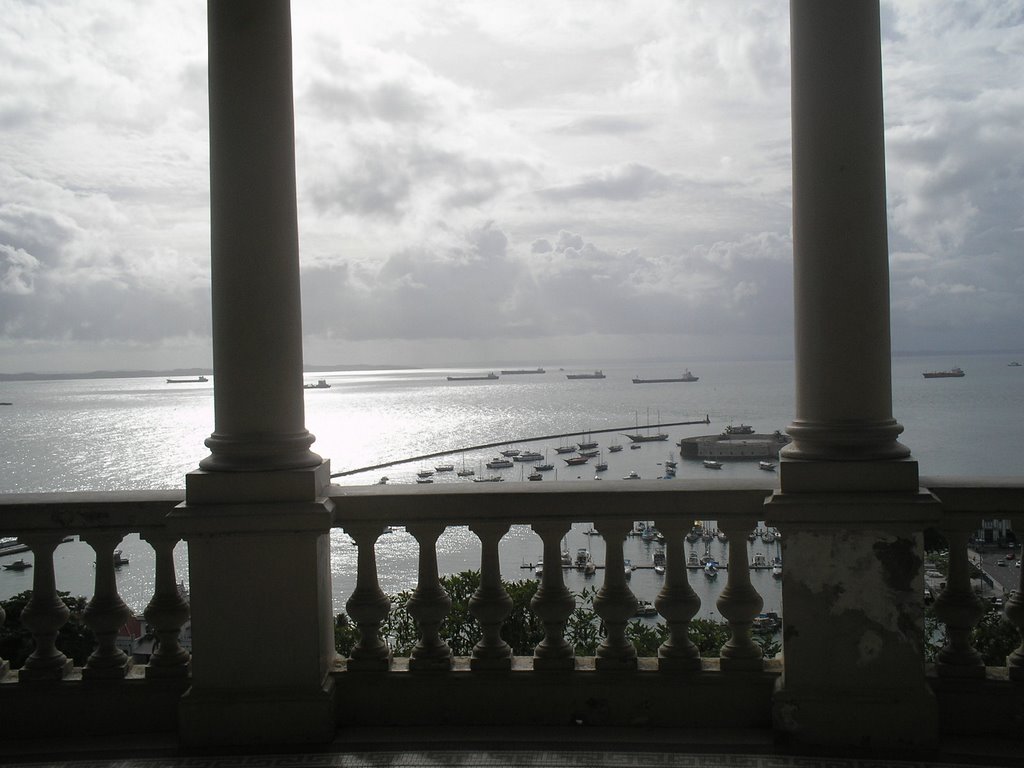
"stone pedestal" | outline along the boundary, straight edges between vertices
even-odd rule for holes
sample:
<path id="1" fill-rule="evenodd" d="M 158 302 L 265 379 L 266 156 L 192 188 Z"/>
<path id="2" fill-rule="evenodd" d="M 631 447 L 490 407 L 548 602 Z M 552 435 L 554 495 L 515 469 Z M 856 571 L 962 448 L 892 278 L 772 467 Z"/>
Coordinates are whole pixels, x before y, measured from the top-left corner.
<path id="1" fill-rule="evenodd" d="M 188 543 L 193 652 L 192 663 L 193 685 L 181 702 L 180 727 L 182 741 L 188 745 L 276 744 L 327 741 L 334 737 L 335 716 L 331 670 L 335 659 L 329 545 L 333 504 L 323 496 L 287 502 L 260 503 L 250 500 L 218 503 L 209 485 L 201 496 L 207 503 L 184 502 L 171 516 L 171 527 Z M 256 479 L 256 486 L 272 484 L 271 472 Z M 246 474 L 226 478 L 229 490 Z M 327 463 L 310 474 L 330 475 Z"/>
<path id="2" fill-rule="evenodd" d="M 768 504 L 766 517 L 783 532 L 783 598 L 785 670 L 774 700 L 773 715 L 777 729 L 800 743 L 879 748 L 917 747 L 935 744 L 939 711 L 924 672 L 923 559 L 922 531 L 938 517 L 938 502 L 928 494 L 776 494 Z"/>

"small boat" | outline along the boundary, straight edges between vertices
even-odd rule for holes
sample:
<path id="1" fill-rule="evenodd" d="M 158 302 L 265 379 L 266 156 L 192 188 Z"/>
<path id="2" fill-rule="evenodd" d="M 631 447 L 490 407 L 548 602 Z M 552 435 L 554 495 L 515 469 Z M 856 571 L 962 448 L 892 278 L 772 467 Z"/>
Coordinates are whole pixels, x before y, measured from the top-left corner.
<path id="1" fill-rule="evenodd" d="M 741 424 L 737 426 L 727 425 L 723 431 L 723 434 L 728 435 L 741 435 L 754 434 L 754 429 L 751 425 Z"/>
<path id="2" fill-rule="evenodd" d="M 666 479 L 673 479 L 676 475 L 676 469 L 673 467 L 666 467 L 663 477 Z"/>
<path id="3" fill-rule="evenodd" d="M 578 451 L 579 455 L 586 456 L 591 458 L 596 456 L 600 453 L 599 449 L 595 448 L 590 448 L 586 449 L 581 449 Z"/>
<path id="4" fill-rule="evenodd" d="M 534 471 L 527 476 L 528 481 L 539 481 L 543 479 L 543 475 L 538 471 Z"/>
<path id="5" fill-rule="evenodd" d="M 441 473 L 450 472 L 454 471 L 454 465 L 450 464 L 441 464 L 434 467 L 435 472 Z"/>
<path id="6" fill-rule="evenodd" d="M 1010 361 L 1012 362 L 1008 363 L 1008 367 L 1021 367 L 1022 363 L 1018 361 Z"/>
<path id="7" fill-rule="evenodd" d="M 717 537 L 719 541 L 723 542 L 727 542 L 728 538 L 725 532 L 721 530 L 720 529 L 717 533 Z"/>
<path id="8" fill-rule="evenodd" d="M 489 469 L 495 469 L 508 468 L 514 465 L 510 459 L 496 457 L 486 463 L 485 466 Z"/>
<path id="9" fill-rule="evenodd" d="M 474 477 L 472 481 L 476 483 L 489 482 L 501 482 L 505 479 L 503 477 L 496 475 L 488 476 Z"/>
<path id="10" fill-rule="evenodd" d="M 578 455 L 570 458 L 562 459 L 570 466 L 575 466 L 584 464 L 588 462 L 590 457 L 588 456 Z"/>
<path id="11" fill-rule="evenodd" d="M 475 381 L 496 380 L 500 377 L 492 372 L 485 375 L 455 376 L 448 376 L 445 378 L 449 381 Z"/>
<path id="12" fill-rule="evenodd" d="M 722 463 L 718 461 L 714 460 L 704 460 L 703 463 L 704 468 L 709 469 L 714 469 L 718 470 L 722 469 Z"/>
<path id="13" fill-rule="evenodd" d="M 431 484 L 435 481 L 430 477 L 420 477 L 416 479 L 416 484 Z"/>
<path id="14" fill-rule="evenodd" d="M 641 448 L 643 446 L 639 443 L 634 443 L 630 445 L 630 449 L 632 450 L 636 450 Z"/>
<path id="15" fill-rule="evenodd" d="M 638 600 L 635 615 L 637 617 L 652 617 L 658 615 L 658 612 L 656 608 L 651 602 L 644 600 Z"/>
<path id="16" fill-rule="evenodd" d="M 169 384 L 188 383 L 204 383 L 209 380 L 206 376 L 201 375 L 194 378 L 167 378 L 165 382 Z"/>
<path id="17" fill-rule="evenodd" d="M 540 578 L 543 576 L 543 561 L 539 561 L 534 568 L 534 573 L 535 577 Z"/>
<path id="18" fill-rule="evenodd" d="M 608 451 L 612 453 L 618 452 L 623 450 L 623 446 L 620 444 L 615 444 L 608 446 Z"/>
<path id="19" fill-rule="evenodd" d="M 462 467 L 464 468 L 458 470 L 456 474 L 460 477 L 469 477 L 474 475 L 475 471 L 471 468 Z"/>
<path id="20" fill-rule="evenodd" d="M 27 562 L 23 559 L 19 559 L 11 563 L 4 564 L 3 567 L 5 570 L 18 571 L 23 571 L 32 567 L 32 564 Z"/>
<path id="21" fill-rule="evenodd" d="M 653 553 L 652 558 L 653 568 L 656 575 L 664 575 L 666 570 L 666 556 L 664 551 L 657 551 Z"/>
<path id="22" fill-rule="evenodd" d="M 581 453 L 588 450 L 592 450 L 598 448 L 598 441 L 587 440 L 586 441 L 578 442 L 577 444 L 577 448 Z"/>
<path id="23" fill-rule="evenodd" d="M 631 470 L 627 475 L 622 478 L 625 480 L 632 480 L 641 479 L 641 476 L 635 470 Z M 652 529 L 647 529 L 650 530 Z"/>
<path id="24" fill-rule="evenodd" d="M 378 485 L 385 485 L 387 484 L 389 480 L 388 476 L 382 476 L 377 482 Z"/>
<path id="25" fill-rule="evenodd" d="M 554 465 L 548 463 L 539 464 L 534 466 L 535 471 L 540 472 L 550 471 L 554 469 Z"/>
<path id="26" fill-rule="evenodd" d="M 535 451 L 527 451 L 513 457 L 513 461 L 524 462 L 529 462 L 540 461 L 544 459 L 544 455 Z"/>
<path id="27" fill-rule="evenodd" d="M 574 564 L 577 569 L 585 570 L 588 564 L 592 564 L 592 558 L 589 549 L 585 548 L 578 548 L 576 552 Z"/>
<path id="28" fill-rule="evenodd" d="M 305 389 L 324 389 L 332 387 L 326 380 L 321 378 L 314 384 L 304 384 L 303 387 Z"/>
<path id="29" fill-rule="evenodd" d="M 770 472 L 775 471 L 775 464 L 770 461 L 761 460 L 763 461 L 759 461 L 759 469 L 764 471 L 768 471 Z"/>
<path id="30" fill-rule="evenodd" d="M 518 449 L 507 449 L 500 452 L 501 455 L 507 458 L 513 458 L 520 455 L 521 451 Z"/>
<path id="31" fill-rule="evenodd" d="M 602 379 L 606 378 L 602 370 L 596 370 L 592 373 L 587 373 L 567 374 L 566 378 L 570 380 L 587 379 Z"/>
<path id="32" fill-rule="evenodd" d="M 630 579 L 633 571 L 635 568 L 632 564 L 630 559 L 624 559 L 624 572 L 625 578 Z"/>
<path id="33" fill-rule="evenodd" d="M 776 612 L 768 612 L 760 614 L 752 620 L 752 632 L 766 634 L 772 634 L 778 631 L 782 626 L 782 621 Z"/>
<path id="34" fill-rule="evenodd" d="M 123 555 L 123 551 L 119 549 L 114 551 L 113 556 L 113 563 L 114 567 L 120 567 L 129 564 L 129 559 Z"/>
<path id="35" fill-rule="evenodd" d="M 715 560 L 711 560 L 704 564 L 704 574 L 707 578 L 712 579 L 717 578 L 718 572 L 718 564 Z"/>
<path id="36" fill-rule="evenodd" d="M 668 378 L 646 378 L 634 377 L 631 381 L 635 384 L 658 383 L 671 383 L 694 382 L 698 381 L 699 377 L 694 376 L 687 368 L 680 377 Z"/>
<path id="37" fill-rule="evenodd" d="M 965 372 L 959 367 L 955 367 L 949 370 L 924 372 L 923 377 L 928 379 L 935 378 L 957 378 L 965 376 Z"/>
<path id="38" fill-rule="evenodd" d="M 700 563 L 697 554 L 695 550 L 691 550 L 687 560 L 687 567 L 692 568 L 700 568 Z"/>
<path id="39" fill-rule="evenodd" d="M 554 449 L 557 454 L 561 454 L 572 453 L 576 451 L 575 447 L 571 445 L 562 445 L 564 446 L 559 446 Z"/>
<path id="40" fill-rule="evenodd" d="M 426 478 L 430 477 L 434 474 L 434 470 L 428 469 L 424 469 L 417 472 L 417 476 L 420 478 Z"/>
<path id="41" fill-rule="evenodd" d="M 781 559 L 777 557 L 773 562 L 771 572 L 773 577 L 777 579 L 781 579 L 783 574 L 783 568 L 782 564 Z"/>
<path id="42" fill-rule="evenodd" d="M 608 467 L 607 463 L 603 461 L 599 461 L 595 466 L 595 471 L 600 472 L 607 471 Z"/>
<path id="43" fill-rule="evenodd" d="M 678 465 L 678 463 L 670 457 L 669 459 L 664 462 L 664 465 L 669 468 L 675 469 Z"/>

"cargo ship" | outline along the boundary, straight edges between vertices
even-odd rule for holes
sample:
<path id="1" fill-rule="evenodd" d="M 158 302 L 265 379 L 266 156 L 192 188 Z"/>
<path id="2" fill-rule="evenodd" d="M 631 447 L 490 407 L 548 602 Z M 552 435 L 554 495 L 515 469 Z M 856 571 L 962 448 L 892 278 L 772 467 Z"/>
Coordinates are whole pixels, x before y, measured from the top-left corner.
<path id="1" fill-rule="evenodd" d="M 671 383 L 694 382 L 698 381 L 700 377 L 694 376 L 687 368 L 682 376 L 673 378 L 648 378 L 634 377 L 631 382 L 635 384 L 660 383 Z"/>
<path id="2" fill-rule="evenodd" d="M 955 367 L 946 371 L 930 371 L 922 373 L 924 378 L 956 378 L 965 376 L 965 372 L 959 367 Z"/>
<path id="3" fill-rule="evenodd" d="M 542 368 L 537 368 L 535 369 L 524 369 L 502 370 L 500 371 L 501 375 L 511 375 L 534 374 L 543 374 L 547 372 Z"/>
<path id="4" fill-rule="evenodd" d="M 578 379 L 602 379 L 606 378 L 602 370 L 596 370 L 592 373 L 567 374 L 566 378 L 571 380 Z"/>
<path id="5" fill-rule="evenodd" d="M 448 381 L 473 381 L 496 380 L 500 377 L 492 372 L 485 375 L 457 376 L 448 376 L 446 377 Z"/>

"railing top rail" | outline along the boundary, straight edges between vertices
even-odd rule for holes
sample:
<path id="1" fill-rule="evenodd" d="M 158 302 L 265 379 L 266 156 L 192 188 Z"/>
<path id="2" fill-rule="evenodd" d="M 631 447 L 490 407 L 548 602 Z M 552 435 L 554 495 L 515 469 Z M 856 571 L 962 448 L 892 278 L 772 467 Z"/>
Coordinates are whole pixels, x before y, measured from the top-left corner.
<path id="1" fill-rule="evenodd" d="M 25 494 L 0 494 L 0 536 L 13 536 L 31 532 L 62 532 L 70 534 L 92 529 L 113 528 L 135 531 L 164 528 L 166 515 L 184 500 L 184 489 L 165 490 L 117 491 L 93 491 Z"/>
<path id="2" fill-rule="evenodd" d="M 941 501 L 944 514 L 958 514 L 1008 518 L 1024 514 L 1024 478 L 1018 477 L 982 478 L 965 476 L 959 477 L 942 476 L 944 477 L 922 477 L 920 481 L 921 486 L 927 488 Z"/>
<path id="3" fill-rule="evenodd" d="M 587 521 L 616 518 L 651 520 L 688 519 L 719 519 L 734 517 L 761 519 L 763 505 L 774 489 L 762 482 L 747 480 L 731 481 L 725 484 L 713 481 L 679 482 L 632 480 L 606 480 L 601 482 L 547 481 L 540 483 L 500 483 L 413 485 L 333 486 L 328 493 L 335 505 L 335 522 L 342 526 L 360 521 L 391 524 L 424 521 L 438 521 L 456 525 L 487 520 L 527 523 L 548 519 Z"/>

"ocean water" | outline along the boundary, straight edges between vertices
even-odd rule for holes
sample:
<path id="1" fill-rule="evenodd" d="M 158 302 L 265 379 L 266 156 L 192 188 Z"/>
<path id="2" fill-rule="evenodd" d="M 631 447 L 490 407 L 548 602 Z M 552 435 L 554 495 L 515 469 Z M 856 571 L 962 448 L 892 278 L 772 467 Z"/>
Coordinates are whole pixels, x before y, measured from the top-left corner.
<path id="1" fill-rule="evenodd" d="M 547 453 L 559 480 L 595 481 L 592 467 L 567 468 L 552 449 L 589 433 L 604 447 L 616 441 L 628 447 L 620 453 L 604 453 L 610 478 L 636 471 L 644 478 L 661 477 L 664 463 L 681 437 L 719 432 L 728 424 L 751 424 L 760 432 L 783 431 L 793 418 L 793 367 L 790 361 L 687 362 L 699 382 L 633 385 L 631 377 L 679 376 L 685 365 L 610 367 L 545 365 L 546 374 L 503 376 L 497 381 L 449 382 L 445 376 L 486 373 L 488 369 L 429 369 L 308 374 L 307 381 L 326 378 L 331 388 L 305 391 L 307 427 L 318 437 L 314 447 L 338 473 L 448 450 L 448 455 L 357 472 L 335 479 L 342 484 L 372 483 L 385 474 L 392 483 L 414 483 L 417 470 L 448 462 L 519 482 L 527 470 L 520 463 L 507 470 L 488 471 L 482 466 L 498 449 L 472 447 L 498 442 Z M 163 377 L 1 383 L 0 400 L 0 435 L 6 448 L 0 463 L 0 493 L 59 491 L 181 488 L 186 474 L 207 454 L 203 442 L 213 429 L 213 383 L 168 385 Z M 893 359 L 893 411 L 924 475 L 1019 476 L 1023 474 L 1024 368 L 1009 367 L 1006 355 L 977 355 L 964 359 L 901 357 Z M 382 588 L 390 592 L 415 586 L 417 544 L 402 530 L 379 539 L 378 560 Z M 118 588 L 130 607 L 141 611 L 152 592 L 152 550 L 132 535 L 121 544 L 131 563 L 118 571 Z M 76 594 L 91 595 L 94 575 L 92 550 L 74 541 L 58 548 L 56 566 L 58 587 Z M 505 578 L 529 578 L 541 550 L 540 540 L 526 527 L 515 527 L 502 542 L 502 568 Z M 439 564 L 446 573 L 480 566 L 477 539 L 464 528 L 450 528 L 438 543 Z M 335 606 L 340 611 L 354 581 L 356 549 L 342 531 L 331 535 Z M 707 414 L 712 423 L 668 428 L 670 440 L 630 450 L 624 432 L 657 424 L 703 419 Z M 690 580 L 702 601 L 701 616 L 718 616 L 713 605 L 725 574 L 714 583 L 694 572 Z M 589 546 L 597 563 L 604 562 L 601 538 L 585 536 L 586 521 L 575 524 L 564 544 L 571 550 Z M 781 610 L 778 582 L 765 570 L 751 573 L 768 610 Z M 639 598 L 653 601 L 661 582 L 650 569 L 637 569 L 630 585 Z M 31 586 L 31 571 L 0 571 L 0 599 Z M 754 462 L 727 462 L 717 477 L 767 477 Z M 625 556 L 638 564 L 649 565 L 653 548 L 638 537 L 627 540 Z M 968 374 L 962 379 L 923 379 L 922 371 L 962 366 Z M 674 483 L 709 474 L 699 463 L 680 461 Z M 601 585 L 601 572 L 589 579 L 572 570 L 566 577 L 571 590 Z M 567 380 L 565 374 L 603 368 L 604 380 Z M 175 552 L 180 577 L 187 582 L 187 553 L 182 543 Z M 775 557 L 773 546 L 756 541 L 751 550 Z M 435 482 L 467 482 L 453 474 L 435 475 Z M 573 437 L 533 441 L 529 438 L 563 434 Z M 723 545 L 715 541 L 712 552 L 721 558 Z"/>

